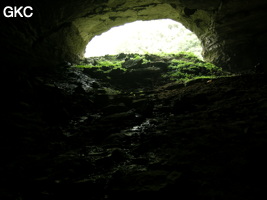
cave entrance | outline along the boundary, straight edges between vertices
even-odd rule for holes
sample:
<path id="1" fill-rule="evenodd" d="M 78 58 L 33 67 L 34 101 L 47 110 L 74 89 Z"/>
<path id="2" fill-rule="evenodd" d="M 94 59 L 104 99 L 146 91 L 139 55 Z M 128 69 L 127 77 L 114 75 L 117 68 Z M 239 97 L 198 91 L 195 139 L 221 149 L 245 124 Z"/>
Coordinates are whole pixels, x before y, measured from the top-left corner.
<path id="1" fill-rule="evenodd" d="M 109 55 L 116 55 L 122 53 L 127 53 L 125 54 L 133 53 L 144 54 L 151 53 L 149 54 L 162 53 L 177 53 L 183 51 L 188 52 L 192 52 L 201 59 L 203 59 L 201 55 L 202 48 L 201 43 L 197 37 L 194 33 L 187 29 L 180 23 L 170 19 L 159 19 L 161 20 L 141 21 L 137 21 L 120 26 L 114 27 L 108 31 L 99 35 L 94 37 L 87 45 L 84 57 L 91 57 Z"/>

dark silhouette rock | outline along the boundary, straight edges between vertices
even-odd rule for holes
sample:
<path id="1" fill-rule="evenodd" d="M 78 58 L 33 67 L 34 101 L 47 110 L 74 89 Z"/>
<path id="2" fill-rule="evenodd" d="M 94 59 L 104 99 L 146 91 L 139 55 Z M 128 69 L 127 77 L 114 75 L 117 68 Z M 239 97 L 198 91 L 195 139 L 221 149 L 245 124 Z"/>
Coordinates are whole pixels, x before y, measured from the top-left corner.
<path id="1" fill-rule="evenodd" d="M 267 110 L 266 47 L 266 13 L 267 2 L 263 0 L 246 1 L 192 0 L 104 1 L 73 0 L 67 1 L 59 0 L 37 1 L 27 0 L 27 4 L 33 7 L 33 16 L 29 18 L 5 18 L 1 16 L 1 35 L 0 39 L 1 57 L 1 108 L 0 155 L 1 160 L 0 173 L 0 199 L 97 199 L 133 199 L 142 198 L 181 199 L 216 199 L 220 200 L 239 199 L 245 200 L 266 199 L 266 191 L 267 165 L 265 161 L 267 150 L 266 128 Z M 185 83 L 162 78 L 166 73 L 168 60 L 159 60 L 144 64 L 141 60 L 127 64 L 129 71 L 112 70 L 109 77 L 104 72 L 93 69 L 75 69 L 68 63 L 76 63 L 82 58 L 86 44 L 95 36 L 115 26 L 138 20 L 151 20 L 151 19 L 170 18 L 181 22 L 198 36 L 202 42 L 205 59 L 237 74 L 211 79 L 202 78 Z M 1 1 L 1 10 L 11 2 Z M 200 67 L 196 72 L 200 74 L 207 73 Z M 120 54 L 117 58 L 126 59 L 126 55 Z M 87 62 L 96 65 L 97 61 L 92 60 Z M 15 1 L 22 4 L 26 1 Z M 105 72 L 110 70 L 107 66 Z"/>

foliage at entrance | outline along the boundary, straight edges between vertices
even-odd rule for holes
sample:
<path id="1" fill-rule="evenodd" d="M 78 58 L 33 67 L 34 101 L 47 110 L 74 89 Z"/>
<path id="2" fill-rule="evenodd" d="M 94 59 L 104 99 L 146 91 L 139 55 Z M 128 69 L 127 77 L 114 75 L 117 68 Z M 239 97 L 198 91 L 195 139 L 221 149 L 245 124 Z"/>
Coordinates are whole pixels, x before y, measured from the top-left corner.
<path id="1" fill-rule="evenodd" d="M 180 52 L 180 53 L 176 55 L 174 59 L 171 60 L 171 64 L 168 66 L 169 70 L 165 76 L 169 76 L 171 79 L 176 80 L 190 81 L 191 79 L 206 78 L 214 78 L 221 75 L 225 74 L 222 70 L 222 69 L 216 66 L 211 63 L 205 62 L 201 60 L 193 54 L 191 53 L 184 52 Z"/>
<path id="2" fill-rule="evenodd" d="M 160 64 L 162 76 L 163 78 L 175 81 L 182 81 L 186 82 L 192 80 L 202 78 L 215 78 L 219 76 L 225 75 L 221 68 L 216 66 L 211 63 L 205 62 L 201 60 L 196 56 L 192 53 L 184 52 L 178 53 L 173 53 L 167 54 L 168 53 L 153 54 L 126 54 L 112 55 L 108 55 L 101 57 L 96 57 L 86 58 L 78 65 L 75 67 L 84 68 L 89 68 L 101 73 L 106 74 L 110 77 L 109 74 L 116 71 L 116 72 L 120 71 L 123 73 L 127 73 L 135 68 L 142 69 L 157 66 Z"/>
<path id="3" fill-rule="evenodd" d="M 158 19 L 160 20 L 142 21 L 137 21 L 113 28 L 99 36 L 95 36 L 90 42 L 87 46 L 86 50 L 85 57 L 100 56 L 107 54 L 112 55 L 123 53 L 132 54 L 130 53 L 143 54 L 153 54 L 166 52 L 169 53 L 173 52 L 177 53 L 181 51 L 192 52 L 201 58 L 201 54 L 202 48 L 201 43 L 197 37 L 194 33 L 187 29 L 180 23 L 170 19 Z"/>

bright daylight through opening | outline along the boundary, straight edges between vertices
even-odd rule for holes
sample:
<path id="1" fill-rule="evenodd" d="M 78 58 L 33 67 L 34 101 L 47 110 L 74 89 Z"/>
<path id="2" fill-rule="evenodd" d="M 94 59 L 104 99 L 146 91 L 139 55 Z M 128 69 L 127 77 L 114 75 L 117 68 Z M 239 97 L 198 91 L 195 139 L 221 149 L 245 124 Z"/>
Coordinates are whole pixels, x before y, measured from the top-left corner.
<path id="1" fill-rule="evenodd" d="M 193 53 L 201 59 L 202 59 L 201 53 L 202 49 L 200 42 L 196 35 L 186 28 L 180 23 L 170 19 L 160 19 L 162 20 L 142 21 L 138 21 L 120 26 L 111 28 L 110 30 L 98 36 L 95 36 L 88 44 L 86 48 L 85 57 L 89 57 L 109 55 L 114 55 L 122 53 L 136 53 L 141 54 L 152 53 L 177 53 L 182 51 L 191 52 Z"/>

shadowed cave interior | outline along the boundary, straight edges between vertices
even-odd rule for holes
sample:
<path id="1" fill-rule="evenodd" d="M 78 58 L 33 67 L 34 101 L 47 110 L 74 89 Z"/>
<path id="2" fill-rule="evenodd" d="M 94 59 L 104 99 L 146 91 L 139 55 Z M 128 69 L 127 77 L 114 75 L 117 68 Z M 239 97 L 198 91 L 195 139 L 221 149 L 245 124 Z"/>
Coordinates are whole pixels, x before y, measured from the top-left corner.
<path id="1" fill-rule="evenodd" d="M 170 199 L 174 197 L 182 199 L 229 200 L 233 199 L 252 200 L 266 196 L 267 185 L 265 181 L 267 175 L 265 158 L 267 151 L 266 123 L 267 119 L 266 35 L 267 3 L 263 0 L 246 1 L 236 0 L 165 0 L 131 1 L 105 0 L 35 1 L 23 1 L 1 2 L 1 10 L 6 6 L 33 6 L 33 16 L 29 18 L 6 18 L 1 14 L 1 79 L 2 83 L 0 144 L 1 150 L 0 183 L 0 199 L 79 199 L 134 199 L 142 197 Z M 113 27 L 140 20 L 147 20 L 170 19 L 181 23 L 200 39 L 203 50 L 203 61 L 189 54 L 170 54 L 162 55 L 146 54 L 142 55 L 122 53 L 118 55 L 88 58 L 83 57 L 86 46 L 91 39 Z"/>

